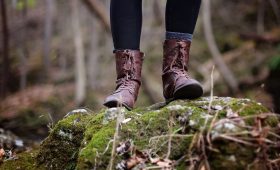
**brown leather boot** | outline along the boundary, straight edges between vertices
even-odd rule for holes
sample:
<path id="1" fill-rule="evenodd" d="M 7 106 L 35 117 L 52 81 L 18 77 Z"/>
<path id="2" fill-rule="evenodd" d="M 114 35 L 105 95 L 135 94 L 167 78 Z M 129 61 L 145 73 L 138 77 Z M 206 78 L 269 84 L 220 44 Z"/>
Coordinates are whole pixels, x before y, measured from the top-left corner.
<path id="1" fill-rule="evenodd" d="M 164 44 L 164 48 L 163 69 L 162 67 L 163 72 L 162 76 L 163 86 L 163 93 L 165 98 L 167 102 L 177 99 L 193 99 L 202 96 L 203 92 L 202 87 L 199 82 L 191 78 L 188 74 L 188 66 L 187 66 L 189 59 L 189 53 L 191 42 L 187 41 L 177 40 L 165 40 Z"/>
<path id="2" fill-rule="evenodd" d="M 143 59 L 144 54 L 141 52 L 137 50 L 117 50 L 116 52 L 115 50 L 116 68 L 117 76 L 116 87 L 115 91 L 109 96 L 105 99 L 105 101 L 104 105 L 110 108 L 113 107 L 123 106 L 130 110 L 132 109 L 137 99 L 138 94 L 141 83 L 141 71 Z"/>

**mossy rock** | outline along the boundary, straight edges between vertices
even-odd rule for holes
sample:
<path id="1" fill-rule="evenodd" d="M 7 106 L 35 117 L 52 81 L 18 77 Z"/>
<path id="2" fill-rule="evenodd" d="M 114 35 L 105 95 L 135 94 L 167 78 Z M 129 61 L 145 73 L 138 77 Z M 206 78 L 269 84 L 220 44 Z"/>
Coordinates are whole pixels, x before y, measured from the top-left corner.
<path id="1" fill-rule="evenodd" d="M 93 113 L 76 111 L 57 123 L 57 125 L 52 129 L 50 134 L 42 143 L 36 157 L 31 164 L 33 169 L 107 169 L 111 166 L 115 169 L 144 169 L 148 167 L 160 168 L 166 165 L 170 169 L 199 169 L 203 168 L 220 169 L 264 169 L 275 168 L 280 165 L 279 159 L 280 153 L 280 127 L 278 115 L 272 114 L 264 107 L 260 103 L 247 99 L 240 99 L 225 97 L 213 97 L 213 100 L 205 97 L 194 100 L 180 100 L 174 101 L 166 105 L 162 103 L 145 108 L 139 108 L 132 111 L 127 111 L 123 108 L 104 109 L 97 113 Z M 17 163 L 12 161 L 5 161 L 0 168 L 3 169 Z M 18 168 L 26 169 L 21 162 Z M 27 161 L 27 159 L 22 159 L 22 161 Z"/>

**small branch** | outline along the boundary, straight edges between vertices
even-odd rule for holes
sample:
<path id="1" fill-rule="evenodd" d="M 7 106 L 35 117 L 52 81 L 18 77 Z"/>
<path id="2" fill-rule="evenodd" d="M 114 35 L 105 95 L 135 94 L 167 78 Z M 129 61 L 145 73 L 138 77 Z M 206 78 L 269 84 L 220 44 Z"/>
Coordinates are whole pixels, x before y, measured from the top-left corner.
<path id="1" fill-rule="evenodd" d="M 254 144 L 246 141 L 242 140 L 229 136 L 221 134 L 222 135 L 217 136 L 228 140 L 229 140 L 239 143 L 240 143 L 251 146 L 255 147 L 258 146 Z"/>
<path id="2" fill-rule="evenodd" d="M 170 134 L 166 135 L 156 136 L 150 138 L 149 143 L 153 140 L 154 140 L 162 138 L 167 138 L 168 137 L 169 139 L 170 135 L 172 137 L 177 137 L 181 138 L 188 137 L 192 137 L 195 135 L 185 135 L 175 134 L 169 135 Z"/>
<path id="3" fill-rule="evenodd" d="M 106 148 L 105 149 L 102 154 L 103 155 L 108 151 L 110 144 L 115 140 L 110 140 L 107 144 Z"/>
<path id="4" fill-rule="evenodd" d="M 167 158 L 168 160 L 171 153 L 171 149 L 172 145 L 171 147 L 172 143 L 172 133 L 173 129 L 172 131 L 173 127 L 172 129 L 173 125 L 173 120 L 172 111 L 170 117 L 170 118 L 168 122 L 169 129 L 169 133 L 168 146 L 168 151 L 166 156 L 166 160 Z"/>
<path id="5" fill-rule="evenodd" d="M 280 158 L 274 160 L 270 160 L 270 163 L 275 163 L 280 162 Z"/>
<path id="6" fill-rule="evenodd" d="M 82 0 L 83 4 L 84 3 L 91 13 L 92 13 L 99 19 L 103 26 L 105 30 L 109 33 L 111 32 L 110 25 L 109 17 L 107 15 L 106 9 L 102 3 L 99 2 L 101 1 L 95 0 Z"/>
<path id="7" fill-rule="evenodd" d="M 269 132 L 269 134 L 279 139 L 280 141 L 280 136 L 272 132 Z"/>
<path id="8" fill-rule="evenodd" d="M 258 43 L 265 43 L 276 44 L 280 42 L 280 37 L 278 36 L 274 36 L 273 33 L 268 33 L 260 35 L 253 33 L 246 33 L 248 34 L 241 33 L 240 36 L 243 39 L 248 40 L 252 40 Z"/>
<path id="9" fill-rule="evenodd" d="M 214 84 L 214 76 L 213 78 L 215 66 L 212 67 L 211 76 L 211 86 L 210 97 L 210 101 L 208 107 L 208 114 L 210 114 L 211 110 L 211 108 L 213 100 L 213 90 L 214 86 L 213 88 Z"/>
<path id="10" fill-rule="evenodd" d="M 278 3 L 277 4 L 276 0 L 270 0 L 270 3 L 273 9 L 275 15 L 277 19 L 278 24 L 280 25 L 280 9 Z"/>
<path id="11" fill-rule="evenodd" d="M 219 70 L 229 89 L 233 92 L 237 92 L 238 90 L 238 82 L 232 72 L 225 63 L 215 41 L 212 28 L 211 19 L 211 11 L 210 0 L 204 0 L 202 4 L 203 10 L 203 26 L 206 39 L 207 43 L 213 58 L 214 62 L 217 66 Z"/>

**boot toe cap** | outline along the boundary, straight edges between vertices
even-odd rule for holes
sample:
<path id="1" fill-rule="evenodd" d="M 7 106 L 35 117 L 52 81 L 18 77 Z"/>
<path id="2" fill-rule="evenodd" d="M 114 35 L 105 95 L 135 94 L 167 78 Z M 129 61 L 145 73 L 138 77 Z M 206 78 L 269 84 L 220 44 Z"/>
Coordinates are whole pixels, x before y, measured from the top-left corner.
<path id="1" fill-rule="evenodd" d="M 197 80 L 193 79 L 187 79 L 187 80 L 179 82 L 176 85 L 174 92 L 174 98 L 177 99 L 194 99 L 202 96 L 203 94 L 203 89 L 201 85 Z"/>
<path id="2" fill-rule="evenodd" d="M 125 107 L 129 110 L 132 110 L 134 102 L 130 100 L 130 97 L 124 96 L 120 94 L 113 94 L 115 95 L 111 95 L 106 98 L 104 103 L 103 105 L 109 108 L 116 107 Z"/>

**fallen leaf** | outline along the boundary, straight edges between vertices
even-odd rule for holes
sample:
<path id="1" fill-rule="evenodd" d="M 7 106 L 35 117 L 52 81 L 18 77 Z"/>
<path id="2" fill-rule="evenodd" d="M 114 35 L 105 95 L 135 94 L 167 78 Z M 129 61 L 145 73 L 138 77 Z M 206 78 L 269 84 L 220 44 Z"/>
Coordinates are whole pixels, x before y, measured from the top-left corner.
<path id="1" fill-rule="evenodd" d="M 156 163 L 158 166 L 167 170 L 172 170 L 173 161 L 172 163 L 172 161 L 168 159 L 163 159 L 165 160 L 161 160 Z"/>
<path id="2" fill-rule="evenodd" d="M 5 154 L 5 152 L 3 148 L 1 148 L 0 151 L 0 160 L 2 160 L 4 158 Z"/>
<path id="3" fill-rule="evenodd" d="M 235 112 L 233 112 L 231 108 L 230 108 L 226 110 L 227 114 L 226 115 L 227 118 L 236 118 L 240 116 Z"/>
<path id="4" fill-rule="evenodd" d="M 219 110 L 223 110 L 223 107 L 219 105 L 215 105 L 211 107 L 211 109 L 221 111 Z"/>
<path id="5" fill-rule="evenodd" d="M 131 151 L 133 147 L 133 145 L 131 141 L 132 140 L 128 140 L 124 142 L 121 142 L 116 149 L 117 154 L 119 155 L 123 155 Z"/>
<path id="6" fill-rule="evenodd" d="M 120 123 L 124 124 L 128 123 L 131 119 L 132 118 L 128 118 L 124 120 Z"/>

